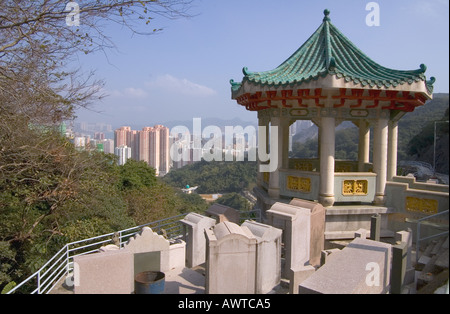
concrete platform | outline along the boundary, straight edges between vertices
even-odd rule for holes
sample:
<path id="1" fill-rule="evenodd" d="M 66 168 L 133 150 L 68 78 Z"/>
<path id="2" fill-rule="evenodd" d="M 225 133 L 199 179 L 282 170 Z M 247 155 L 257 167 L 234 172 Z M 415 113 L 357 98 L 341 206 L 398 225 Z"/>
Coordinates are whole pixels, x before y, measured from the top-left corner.
<path id="1" fill-rule="evenodd" d="M 166 276 L 165 289 L 164 294 L 205 294 L 205 278 L 203 274 L 199 271 L 187 268 L 179 268 L 166 272 Z"/>

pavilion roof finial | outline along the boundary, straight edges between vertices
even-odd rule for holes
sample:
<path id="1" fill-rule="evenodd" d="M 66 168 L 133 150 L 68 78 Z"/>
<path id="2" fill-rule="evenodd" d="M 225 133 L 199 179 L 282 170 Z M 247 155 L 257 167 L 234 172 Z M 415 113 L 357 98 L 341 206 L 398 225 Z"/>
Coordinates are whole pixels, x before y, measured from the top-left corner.
<path id="1" fill-rule="evenodd" d="M 324 12 L 325 18 L 324 16 L 323 22 L 330 21 L 331 21 L 330 17 L 329 19 L 330 11 L 329 9 L 325 9 Z"/>
<path id="2" fill-rule="evenodd" d="M 416 86 L 410 87 L 406 86 L 416 83 L 426 83 L 427 99 L 432 95 L 434 79 L 427 80 L 425 73 L 427 68 L 424 64 L 420 65 L 420 69 L 410 70 L 398 70 L 385 67 L 375 62 L 366 55 L 330 22 L 330 10 L 325 8 L 323 22 L 319 27 L 299 49 L 275 69 L 261 72 L 250 72 L 247 68 L 243 69 L 244 78 L 241 83 L 231 82 L 234 98 L 254 93 L 256 89 L 262 90 L 283 88 L 290 89 L 298 89 L 302 86 L 313 86 L 314 82 L 331 75 L 337 80 L 341 80 L 342 84 L 353 84 L 362 88 L 373 89 L 403 89 L 409 92 L 412 87 L 420 93 L 424 92 L 422 87 Z M 328 80 L 320 83 L 328 87 Z"/>

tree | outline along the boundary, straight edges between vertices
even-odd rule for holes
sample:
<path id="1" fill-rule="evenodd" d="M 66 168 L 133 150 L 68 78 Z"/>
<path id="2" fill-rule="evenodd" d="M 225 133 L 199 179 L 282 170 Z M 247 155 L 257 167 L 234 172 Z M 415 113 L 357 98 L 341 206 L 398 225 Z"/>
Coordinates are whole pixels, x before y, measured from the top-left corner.
<path id="1" fill-rule="evenodd" d="M 216 203 L 224 205 L 230 207 L 239 211 L 246 211 L 251 210 L 252 206 L 250 202 L 244 197 L 237 193 L 230 193 L 223 196 L 216 201 Z"/>
<path id="2" fill-rule="evenodd" d="M 142 161 L 137 161 L 130 159 L 127 163 L 120 168 L 120 189 L 124 191 L 146 187 L 151 187 L 155 186 L 157 181 L 156 176 L 156 170 L 150 167 L 146 162 Z"/>
<path id="3" fill-rule="evenodd" d="M 186 166 L 180 169 L 174 170 L 165 176 L 163 180 L 174 187 L 182 188 L 187 185 L 194 186 L 199 186 L 197 192 L 201 194 L 239 192 L 245 189 L 251 189 L 256 183 L 257 166 L 256 162 L 208 162 L 203 160 L 192 165 Z"/>
<path id="4" fill-rule="evenodd" d="M 58 0 L 27 1 L 23 0 L 5 0 L 0 3 L 0 110 L 8 115 L 19 114 L 34 123 L 56 123 L 73 117 L 75 108 L 88 106 L 91 102 L 103 97 L 100 92 L 103 82 L 92 79 L 92 73 L 84 75 L 78 70 L 69 70 L 70 61 L 78 53 L 89 53 L 114 47 L 112 40 L 105 35 L 103 31 L 107 23 L 116 23 L 125 26 L 133 32 L 148 34 L 160 31 L 160 28 L 154 27 L 144 32 L 136 27 L 143 23 L 153 26 L 155 17 L 162 16 L 169 18 L 186 17 L 191 0 L 83 0 L 80 4 L 71 1 L 72 6 L 67 6 L 68 0 Z M 75 7 L 78 7 L 80 26 L 71 25 L 68 21 Z"/>
<path id="5" fill-rule="evenodd" d="M 94 78 L 93 73 L 71 68 L 71 62 L 77 54 L 104 51 L 114 46 L 112 40 L 104 35 L 103 31 L 108 23 L 118 23 L 137 33 L 150 34 L 162 30 L 154 25 L 157 17 L 175 18 L 188 16 L 190 0 L 85 0 L 68 4 L 67 0 L 1 0 L 0 5 L 0 243 L 0 284 L 28 275 L 42 264 L 58 243 L 88 235 L 95 232 L 130 226 L 135 223 L 127 214 L 127 205 L 118 189 L 120 185 L 118 171 L 112 159 L 105 155 L 77 151 L 71 144 L 58 133 L 57 128 L 62 121 L 73 119 L 76 108 L 85 107 L 105 96 L 100 93 L 103 82 Z M 67 19 L 79 13 L 80 25 L 76 26 Z M 146 23 L 150 29 L 144 32 L 137 27 Z"/>

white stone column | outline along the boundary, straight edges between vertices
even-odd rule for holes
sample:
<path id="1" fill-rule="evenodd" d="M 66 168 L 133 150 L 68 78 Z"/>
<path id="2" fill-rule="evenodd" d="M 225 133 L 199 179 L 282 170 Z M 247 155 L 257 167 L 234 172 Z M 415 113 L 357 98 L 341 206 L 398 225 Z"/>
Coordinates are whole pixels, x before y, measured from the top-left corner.
<path id="1" fill-rule="evenodd" d="M 392 182 L 393 177 L 397 175 L 397 169 L 398 147 L 398 121 L 389 121 L 388 132 L 388 155 L 387 176 L 387 180 Z"/>
<path id="2" fill-rule="evenodd" d="M 377 174 L 375 195 L 374 204 L 377 205 L 383 205 L 385 201 L 385 190 L 387 178 L 387 173 L 388 141 L 388 117 L 381 117 L 375 122 L 374 135 L 374 140 L 373 155 L 374 153 L 373 163 L 374 173 Z"/>
<path id="3" fill-rule="evenodd" d="M 282 143 L 282 159 L 281 166 L 284 170 L 289 168 L 289 148 L 290 128 L 290 120 L 288 119 L 283 119 L 282 124 L 282 133 L 283 131 L 282 138 L 283 142 Z"/>
<path id="4" fill-rule="evenodd" d="M 258 126 L 261 127 L 265 127 L 265 134 L 259 134 L 261 135 L 265 135 L 262 137 L 265 142 L 265 146 L 258 143 L 258 150 L 264 147 L 266 151 L 262 153 L 267 154 L 269 150 L 269 123 L 268 119 L 266 119 L 259 117 L 258 120 Z M 262 188 L 263 186 L 262 184 L 263 180 L 263 174 L 264 173 L 260 172 L 260 168 L 261 162 L 259 158 L 257 158 L 257 185 Z"/>
<path id="5" fill-rule="evenodd" d="M 277 160 L 275 161 L 271 160 L 271 162 L 277 162 L 277 167 L 276 171 L 270 173 L 269 188 L 268 193 L 270 198 L 274 198 L 276 199 L 280 197 L 280 178 L 279 171 L 283 165 L 285 147 L 284 146 L 286 142 L 284 139 L 286 133 L 284 128 L 288 128 L 288 123 L 286 123 L 286 119 L 278 117 L 272 117 L 271 122 L 273 127 L 278 127 L 278 140 L 277 138 L 278 145 Z"/>
<path id="6" fill-rule="evenodd" d="M 322 205 L 326 207 L 329 207 L 333 205 L 335 200 L 334 195 L 334 185 L 335 163 L 335 117 L 322 117 L 320 123 L 320 191 L 319 200 Z"/>
<path id="7" fill-rule="evenodd" d="M 365 120 L 360 120 L 359 123 L 359 136 L 358 159 L 358 171 L 360 172 L 364 172 L 365 164 L 369 162 L 370 158 L 370 128 L 369 123 Z"/>

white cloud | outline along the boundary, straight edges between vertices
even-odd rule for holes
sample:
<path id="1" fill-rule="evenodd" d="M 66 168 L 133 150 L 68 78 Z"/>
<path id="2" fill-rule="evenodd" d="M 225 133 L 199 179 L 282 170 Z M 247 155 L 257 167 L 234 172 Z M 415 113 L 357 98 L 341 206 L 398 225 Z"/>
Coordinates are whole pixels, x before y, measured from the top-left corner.
<path id="1" fill-rule="evenodd" d="M 122 90 L 117 90 L 107 91 L 106 94 L 113 97 L 122 97 L 136 99 L 142 99 L 147 97 L 148 93 L 144 90 L 140 88 L 129 87 Z"/>
<path id="2" fill-rule="evenodd" d="M 126 96 L 134 98 L 144 98 L 148 96 L 147 92 L 143 90 L 144 89 L 129 87 L 131 88 L 126 88 L 125 91 L 124 90 Z"/>
<path id="3" fill-rule="evenodd" d="M 417 0 L 419 1 L 412 2 L 408 7 L 410 10 L 417 14 L 424 16 L 433 17 L 437 17 L 448 10 L 448 0 L 437 0 L 433 1 L 427 0 Z"/>
<path id="4" fill-rule="evenodd" d="M 146 87 L 153 89 L 161 89 L 167 92 L 180 94 L 199 97 L 206 97 L 211 96 L 216 94 L 216 91 L 206 86 L 195 83 L 190 81 L 186 79 L 180 79 L 172 76 L 168 74 L 160 76 L 153 80 L 146 83 Z"/>

